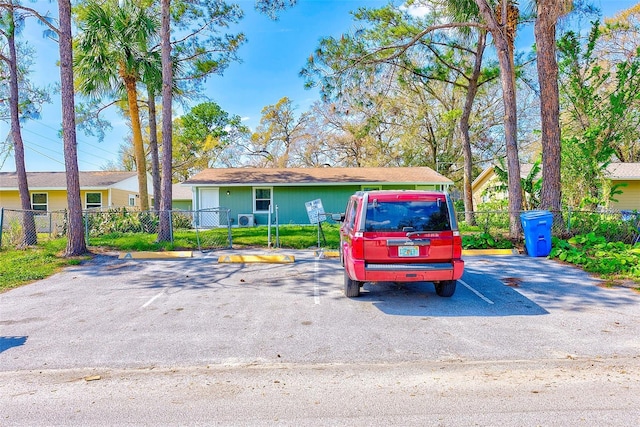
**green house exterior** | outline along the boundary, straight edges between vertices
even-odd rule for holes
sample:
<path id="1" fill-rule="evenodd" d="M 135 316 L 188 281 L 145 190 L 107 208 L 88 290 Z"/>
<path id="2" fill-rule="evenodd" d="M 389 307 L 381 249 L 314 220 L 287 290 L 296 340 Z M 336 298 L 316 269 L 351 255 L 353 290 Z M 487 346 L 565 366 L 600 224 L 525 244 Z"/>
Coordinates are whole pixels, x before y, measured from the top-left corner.
<path id="1" fill-rule="evenodd" d="M 181 184 L 192 188 L 194 210 L 214 208 L 229 208 L 232 225 L 267 225 L 271 207 L 271 223 L 276 223 L 276 211 L 278 224 L 311 224 L 307 203 L 319 200 L 326 215 L 343 212 L 350 195 L 357 191 L 379 189 L 408 189 L 447 190 L 454 182 L 426 167 L 412 168 L 289 168 L 285 169 L 229 168 L 207 169 Z"/>
<path id="2" fill-rule="evenodd" d="M 175 210 L 192 211 L 193 209 L 192 193 L 191 188 L 183 186 L 180 184 L 173 184 L 172 189 L 172 209 Z"/>

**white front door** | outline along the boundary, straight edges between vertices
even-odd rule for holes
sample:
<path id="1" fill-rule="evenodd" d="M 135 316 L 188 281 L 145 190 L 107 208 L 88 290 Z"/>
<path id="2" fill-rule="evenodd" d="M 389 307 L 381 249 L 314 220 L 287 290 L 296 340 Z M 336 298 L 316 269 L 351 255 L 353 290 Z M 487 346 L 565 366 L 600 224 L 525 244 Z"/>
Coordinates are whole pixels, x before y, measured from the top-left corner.
<path id="1" fill-rule="evenodd" d="M 219 202 L 219 188 L 199 188 L 200 210 L 200 219 L 199 224 L 203 227 L 215 227 L 219 226 L 219 215 L 218 211 L 207 211 L 207 209 L 218 208 L 220 207 Z"/>

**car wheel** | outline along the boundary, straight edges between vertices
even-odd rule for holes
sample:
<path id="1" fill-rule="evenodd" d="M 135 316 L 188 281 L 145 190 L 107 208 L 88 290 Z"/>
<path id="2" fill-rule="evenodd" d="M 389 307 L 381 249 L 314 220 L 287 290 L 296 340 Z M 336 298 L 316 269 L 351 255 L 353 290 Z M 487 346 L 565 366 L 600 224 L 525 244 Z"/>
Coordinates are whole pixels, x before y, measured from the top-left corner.
<path id="1" fill-rule="evenodd" d="M 362 282 L 357 281 L 351 279 L 345 268 L 344 273 L 344 292 L 346 297 L 358 297 L 360 294 L 360 287 Z"/>
<path id="2" fill-rule="evenodd" d="M 455 280 L 446 280 L 448 281 L 436 282 L 435 285 L 435 290 L 437 295 L 443 297 L 451 297 L 455 292 L 457 281 Z"/>

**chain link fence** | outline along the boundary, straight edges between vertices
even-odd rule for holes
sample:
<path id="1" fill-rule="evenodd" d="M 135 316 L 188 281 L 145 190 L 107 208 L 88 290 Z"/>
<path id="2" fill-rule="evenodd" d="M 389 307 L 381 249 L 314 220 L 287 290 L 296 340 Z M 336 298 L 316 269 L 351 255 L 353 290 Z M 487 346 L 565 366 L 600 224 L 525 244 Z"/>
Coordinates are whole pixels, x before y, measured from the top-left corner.
<path id="1" fill-rule="evenodd" d="M 61 237 L 66 234 L 67 215 L 65 211 L 20 210 L 0 208 L 0 248 L 5 246 L 10 247 L 22 247 L 31 246 L 44 239 L 53 239 Z"/>
<path id="2" fill-rule="evenodd" d="M 592 233 L 605 237 L 610 243 L 616 241 L 633 244 L 640 240 L 640 211 L 592 211 L 568 210 L 554 213 L 551 235 L 565 239 L 576 235 Z M 477 211 L 469 215 L 465 212 L 457 212 L 457 218 L 463 232 L 485 232 L 489 234 L 507 237 L 509 233 L 509 223 L 510 213 L 506 211 Z M 470 225 L 466 220 L 468 216 L 473 220 Z M 518 218 L 524 212 L 518 212 Z M 519 238 L 525 238 L 522 234 Z"/>
<path id="3" fill-rule="evenodd" d="M 196 233 L 197 246 L 199 250 L 219 248 L 232 248 L 232 230 L 231 228 L 232 222 L 230 218 L 230 209 L 222 208 L 209 208 L 196 211 L 183 211 L 182 214 L 188 214 L 191 218 L 191 223 L 195 229 Z M 226 235 L 219 231 L 226 230 Z M 183 221 L 181 225 L 187 225 Z"/>
<path id="4" fill-rule="evenodd" d="M 212 208 L 198 211 L 170 211 L 170 234 L 172 243 L 179 241 L 180 245 L 200 249 L 232 248 L 232 240 L 230 210 L 225 208 Z M 30 211 L 7 209 L 1 208 L 0 213 L 0 247 L 21 247 L 32 246 L 43 240 L 63 237 L 66 233 L 67 211 L 48 212 L 44 211 Z M 125 235 L 151 235 L 159 233 L 160 211 L 140 211 L 124 208 L 102 210 L 88 210 L 83 212 L 86 243 L 90 246 L 94 242 Z"/>
<path id="5" fill-rule="evenodd" d="M 618 241 L 632 244 L 640 241 L 640 213 L 636 211 L 590 211 L 568 210 L 555 214 L 551 235 L 564 238 L 592 232 L 605 237 L 609 242 Z M 171 242 L 181 247 L 201 250 L 221 248 L 232 248 L 232 231 L 229 208 L 212 208 L 196 211 L 170 211 L 171 219 Z M 53 239 L 65 236 L 67 225 L 67 211 L 28 211 L 0 208 L 0 247 L 23 247 L 30 246 L 47 239 Z M 125 235 L 153 235 L 158 233 L 160 211 L 139 211 L 123 208 L 102 210 L 88 210 L 83 212 L 87 245 L 107 239 Z M 509 211 L 477 211 L 468 216 L 474 221 L 470 224 L 466 222 L 466 212 L 458 212 L 458 220 L 464 233 L 485 232 L 494 236 L 509 237 Z"/>

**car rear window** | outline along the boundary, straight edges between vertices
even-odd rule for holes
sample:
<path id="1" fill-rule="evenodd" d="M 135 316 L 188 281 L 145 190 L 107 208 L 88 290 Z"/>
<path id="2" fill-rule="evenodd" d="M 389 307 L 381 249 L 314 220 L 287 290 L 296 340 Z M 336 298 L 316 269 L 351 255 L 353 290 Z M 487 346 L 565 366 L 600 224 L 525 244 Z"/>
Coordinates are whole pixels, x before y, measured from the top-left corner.
<path id="1" fill-rule="evenodd" d="M 365 231 L 409 232 L 414 231 L 438 231 L 451 230 L 451 225 L 446 202 L 442 200 L 426 201 L 379 201 L 375 199 L 367 203 L 367 210 L 365 226 Z"/>

